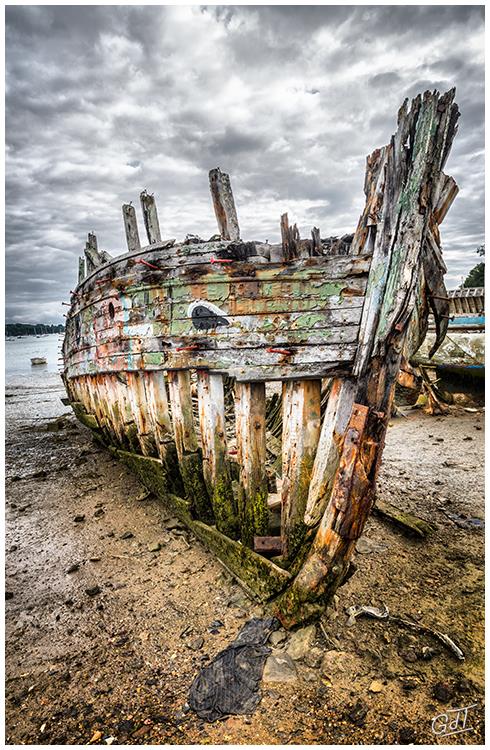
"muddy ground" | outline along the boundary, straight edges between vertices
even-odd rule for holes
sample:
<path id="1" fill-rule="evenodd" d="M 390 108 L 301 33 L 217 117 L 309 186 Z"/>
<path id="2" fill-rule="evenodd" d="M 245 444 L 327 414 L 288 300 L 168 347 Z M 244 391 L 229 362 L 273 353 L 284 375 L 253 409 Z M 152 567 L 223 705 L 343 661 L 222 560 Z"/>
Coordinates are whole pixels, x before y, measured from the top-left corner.
<path id="1" fill-rule="evenodd" d="M 262 683 L 263 698 L 256 712 L 207 725 L 185 707 L 189 689 L 196 672 L 230 642 L 250 616 L 263 614 L 261 606 L 250 601 L 219 564 L 120 464 L 94 443 L 88 430 L 78 425 L 60 401 L 61 388 L 7 389 L 6 666 L 6 732 L 8 744 L 308 744 L 383 743 L 483 744 L 483 414 L 454 407 L 448 417 L 428 417 L 415 410 L 394 420 L 389 430 L 379 491 L 380 497 L 437 525 L 436 533 L 426 541 L 415 540 L 375 516 L 370 519 L 356 558 L 357 572 L 339 591 L 338 601 L 326 613 L 306 656 L 297 662 L 293 682 Z M 465 662 L 459 662 L 440 642 L 391 622 L 361 618 L 348 627 L 345 608 L 354 604 L 387 605 L 392 612 L 446 632 L 466 652 Z M 444 711 L 471 705 L 465 731 L 444 739 L 433 735 L 431 719 Z M 63 414 L 69 415 L 56 431 L 52 419 Z"/>

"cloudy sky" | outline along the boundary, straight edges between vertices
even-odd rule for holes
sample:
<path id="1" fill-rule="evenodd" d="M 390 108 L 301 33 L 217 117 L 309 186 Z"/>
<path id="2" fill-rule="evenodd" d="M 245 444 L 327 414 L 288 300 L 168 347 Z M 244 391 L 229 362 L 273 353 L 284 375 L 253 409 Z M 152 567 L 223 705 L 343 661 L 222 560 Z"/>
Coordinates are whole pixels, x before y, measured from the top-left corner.
<path id="1" fill-rule="evenodd" d="M 62 322 L 62 302 L 76 283 L 77 265 L 88 231 L 96 231 L 100 247 L 116 254 L 126 251 L 120 205 L 130 200 L 139 207 L 138 194 L 145 188 L 156 194 L 163 237 L 180 239 L 190 232 L 207 238 L 217 231 L 208 190 L 207 170 L 218 165 L 231 176 L 243 238 L 279 240 L 279 215 L 286 210 L 306 237 L 315 224 L 324 236 L 353 231 L 362 208 L 365 155 L 389 141 L 400 102 L 430 87 L 443 91 L 455 85 L 461 113 L 459 132 L 445 170 L 458 181 L 461 191 L 442 228 L 449 287 L 454 288 L 478 260 L 474 249 L 483 242 L 484 182 L 484 20 L 481 6 L 94 6 L 11 6 L 6 9 L 7 80 L 7 207 L 6 211 L 7 321 Z"/>

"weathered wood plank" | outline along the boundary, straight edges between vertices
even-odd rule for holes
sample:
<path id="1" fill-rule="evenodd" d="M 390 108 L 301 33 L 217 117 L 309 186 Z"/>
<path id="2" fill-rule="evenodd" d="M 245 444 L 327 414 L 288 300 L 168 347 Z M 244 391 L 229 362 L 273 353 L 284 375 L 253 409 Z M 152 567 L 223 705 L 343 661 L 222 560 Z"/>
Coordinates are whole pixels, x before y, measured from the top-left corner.
<path id="1" fill-rule="evenodd" d="M 85 277 L 85 258 L 83 257 L 79 257 L 78 262 L 78 285 L 82 282 Z"/>
<path id="2" fill-rule="evenodd" d="M 235 205 L 229 175 L 217 168 L 209 171 L 209 180 L 214 209 L 220 234 L 223 240 L 239 241 L 240 233 Z"/>
<path id="3" fill-rule="evenodd" d="M 169 394 L 171 409 L 171 415 L 174 435 L 179 461 L 187 453 L 193 453 L 198 451 L 199 445 L 195 429 L 192 408 L 192 403 L 190 373 L 187 369 L 182 371 L 168 372 L 168 378 Z"/>
<path id="4" fill-rule="evenodd" d="M 174 445 L 174 440 L 169 410 L 165 376 L 162 371 L 142 372 L 149 416 L 156 439 L 159 453 L 161 459 L 165 458 L 168 452 L 169 446 Z"/>
<path id="5" fill-rule="evenodd" d="M 264 383 L 250 382 L 235 384 L 235 405 L 238 463 L 240 467 L 240 493 L 239 514 L 242 544 L 252 548 L 254 536 L 267 536 L 269 523 L 268 496 L 268 485 L 266 471 L 266 431 L 265 427 L 266 405 Z"/>
<path id="6" fill-rule="evenodd" d="M 155 455 L 155 445 L 154 436 L 147 403 L 143 373 L 137 372 L 127 371 L 127 393 L 138 435 L 138 439 L 140 444 L 143 455 L 148 456 Z"/>
<path id="7" fill-rule="evenodd" d="M 275 368 L 279 374 L 283 371 L 297 372 L 300 378 L 310 367 L 311 377 L 323 377 L 333 370 L 338 369 L 347 374 L 351 371 L 356 349 L 355 344 L 345 344 L 321 346 L 296 346 L 292 348 L 269 351 L 265 348 L 239 349 L 235 347 L 227 349 L 215 348 L 190 349 L 190 351 L 162 350 L 144 351 L 144 341 L 138 349 L 134 346 L 128 346 L 126 352 L 114 351 L 104 356 L 104 348 L 100 346 L 96 360 L 90 356 L 90 352 L 75 352 L 66 362 L 68 377 L 79 374 L 94 374 L 98 372 L 137 371 L 141 369 L 209 369 L 221 372 L 228 372 L 243 380 L 248 371 L 264 368 L 264 372 L 272 372 Z M 124 346 L 129 342 L 118 342 L 115 347 Z M 286 341 L 283 345 L 289 345 Z"/>
<path id="8" fill-rule="evenodd" d="M 180 285 L 186 287 L 195 284 L 230 283 L 268 281 L 294 282 L 299 281 L 320 282 L 324 283 L 344 279 L 348 282 L 368 274 L 371 263 L 371 255 L 315 257 L 291 261 L 288 265 L 278 262 L 261 264 L 253 262 L 257 256 L 250 256 L 245 260 L 239 260 L 224 264 L 217 261 L 227 259 L 225 250 L 214 249 L 212 245 L 200 254 L 185 253 L 177 245 L 171 255 L 167 249 L 156 252 L 147 251 L 144 255 L 133 254 L 126 259 L 105 265 L 98 272 L 88 276 L 83 282 L 84 304 L 91 300 L 90 291 L 94 292 L 95 299 L 109 289 L 117 289 L 125 292 L 131 289 L 135 290 L 168 283 L 174 288 Z"/>
<path id="9" fill-rule="evenodd" d="M 330 392 L 327 407 L 324 415 L 318 447 L 312 472 L 304 518 L 305 526 L 312 527 L 319 523 L 327 505 L 330 495 L 342 448 L 343 440 L 354 402 L 356 387 L 353 381 L 346 379 L 334 379 L 331 384 Z"/>
<path id="10" fill-rule="evenodd" d="M 321 399 L 321 380 L 297 380 L 283 384 L 282 487 L 281 529 L 283 538 L 283 554 L 285 558 L 293 559 L 303 542 L 306 531 L 304 517 L 312 471 L 320 433 Z"/>
<path id="11" fill-rule="evenodd" d="M 126 237 L 128 252 L 132 252 L 139 251 L 141 248 L 135 208 L 130 204 L 124 204 L 122 207 L 122 211 Z"/>
<path id="12" fill-rule="evenodd" d="M 87 275 L 94 273 L 99 267 L 111 261 L 112 259 L 109 253 L 98 249 L 98 245 L 96 235 L 93 233 L 88 233 L 88 239 L 85 248 L 85 254 Z"/>
<path id="13" fill-rule="evenodd" d="M 283 545 L 282 536 L 254 536 L 254 551 L 263 554 L 270 554 L 279 555 L 282 553 Z"/>
<path id="14" fill-rule="evenodd" d="M 203 461 L 195 428 L 193 415 L 190 373 L 188 370 L 167 372 L 172 424 L 181 474 L 187 498 L 191 502 L 194 516 L 205 521 L 212 521 L 213 517 L 212 509 L 203 474 Z"/>
<path id="15" fill-rule="evenodd" d="M 161 242 L 161 236 L 156 204 L 154 197 L 155 196 L 148 194 L 146 190 L 140 194 L 140 199 L 144 222 L 145 227 L 149 244 L 152 245 Z"/>
<path id="16" fill-rule="evenodd" d="M 313 227 L 311 232 L 312 236 L 312 255 L 314 256 L 322 254 L 322 250 L 320 234 L 320 229 L 316 227 Z"/>
<path id="17" fill-rule="evenodd" d="M 231 538 L 236 539 L 238 535 L 238 523 L 237 510 L 233 495 L 232 482 L 228 461 L 228 448 L 226 434 L 223 376 L 200 370 L 197 374 L 197 387 L 200 431 L 201 437 L 203 461 L 203 472 L 208 492 L 213 508 L 217 529 Z"/>
<path id="18" fill-rule="evenodd" d="M 291 255 L 289 226 L 288 213 L 281 214 L 280 225 L 281 230 L 282 252 L 282 257 L 284 261 L 290 260 Z"/>

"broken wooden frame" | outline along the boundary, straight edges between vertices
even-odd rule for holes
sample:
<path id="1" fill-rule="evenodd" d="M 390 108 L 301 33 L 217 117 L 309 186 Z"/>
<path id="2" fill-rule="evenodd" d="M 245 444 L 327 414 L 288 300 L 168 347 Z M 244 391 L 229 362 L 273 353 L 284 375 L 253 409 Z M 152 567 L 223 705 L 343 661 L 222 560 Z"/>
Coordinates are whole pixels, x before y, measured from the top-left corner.
<path id="1" fill-rule="evenodd" d="M 190 234 L 184 242 L 162 241 L 154 199 L 144 191 L 141 200 L 149 246 L 140 247 L 135 211 L 129 203 L 122 208 L 129 253 L 110 259 L 100 254 L 92 234 L 86 249 L 87 269 L 72 299 L 64 346 L 64 379 L 74 409 L 80 419 L 138 473 L 145 485 L 165 500 L 238 579 L 264 601 L 268 601 L 287 628 L 318 615 L 347 575 L 355 544 L 371 510 L 397 373 L 403 356 L 407 362 L 425 336 L 429 311 L 435 316 L 437 349 L 446 332 L 449 306 L 438 228 L 458 190 L 453 180 L 442 172 L 455 133 L 458 111 L 453 90 L 443 95 L 430 91 L 403 105 L 398 114 L 398 129 L 388 145 L 368 156 L 365 185 L 366 205 L 354 234 L 323 240 L 315 227 L 311 239 L 301 240 L 296 224 L 291 227 L 286 213 L 281 218 L 281 244 L 242 242 L 229 178 L 218 169 L 210 172 L 210 184 L 220 235 L 206 242 Z M 281 482 L 274 496 L 267 451 L 271 409 L 276 427 L 282 423 Z M 280 495 L 280 532 L 273 535 L 270 524 Z M 282 381 L 282 396 L 267 397 L 270 381 Z M 227 409 L 230 375 L 233 380 L 234 414 Z"/>

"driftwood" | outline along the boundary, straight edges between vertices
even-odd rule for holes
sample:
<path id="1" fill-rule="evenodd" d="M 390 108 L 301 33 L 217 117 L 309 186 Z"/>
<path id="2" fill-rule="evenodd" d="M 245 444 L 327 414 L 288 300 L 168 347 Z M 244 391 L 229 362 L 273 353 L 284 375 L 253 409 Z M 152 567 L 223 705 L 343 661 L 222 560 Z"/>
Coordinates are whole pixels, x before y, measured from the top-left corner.
<path id="1" fill-rule="evenodd" d="M 130 203 L 122 207 L 129 253 L 113 258 L 98 250 L 95 236 L 90 234 L 85 253 L 87 265 L 72 296 L 63 349 L 65 368 L 63 376 L 73 410 L 84 424 L 139 475 L 145 485 L 163 499 L 237 578 L 268 603 L 287 628 L 317 616 L 349 573 L 353 551 L 374 504 L 375 488 L 396 381 L 409 385 L 415 377 L 408 364 L 425 336 L 430 312 L 434 318 L 433 352 L 446 334 L 450 302 L 445 286 L 439 226 L 458 190 L 443 170 L 456 129 L 458 114 L 452 90 L 443 96 L 431 91 L 403 105 L 398 114 L 398 128 L 390 143 L 367 158 L 365 185 L 366 204 L 354 234 L 322 239 L 314 227 L 310 239 L 301 239 L 296 225 L 290 226 L 287 213 L 281 216 L 281 244 L 242 241 L 229 176 L 218 169 L 210 171 L 210 187 L 220 234 L 206 242 L 192 234 L 180 242 L 161 239 L 155 198 L 143 191 L 141 205 L 149 245 L 141 248 L 135 212 Z"/>

